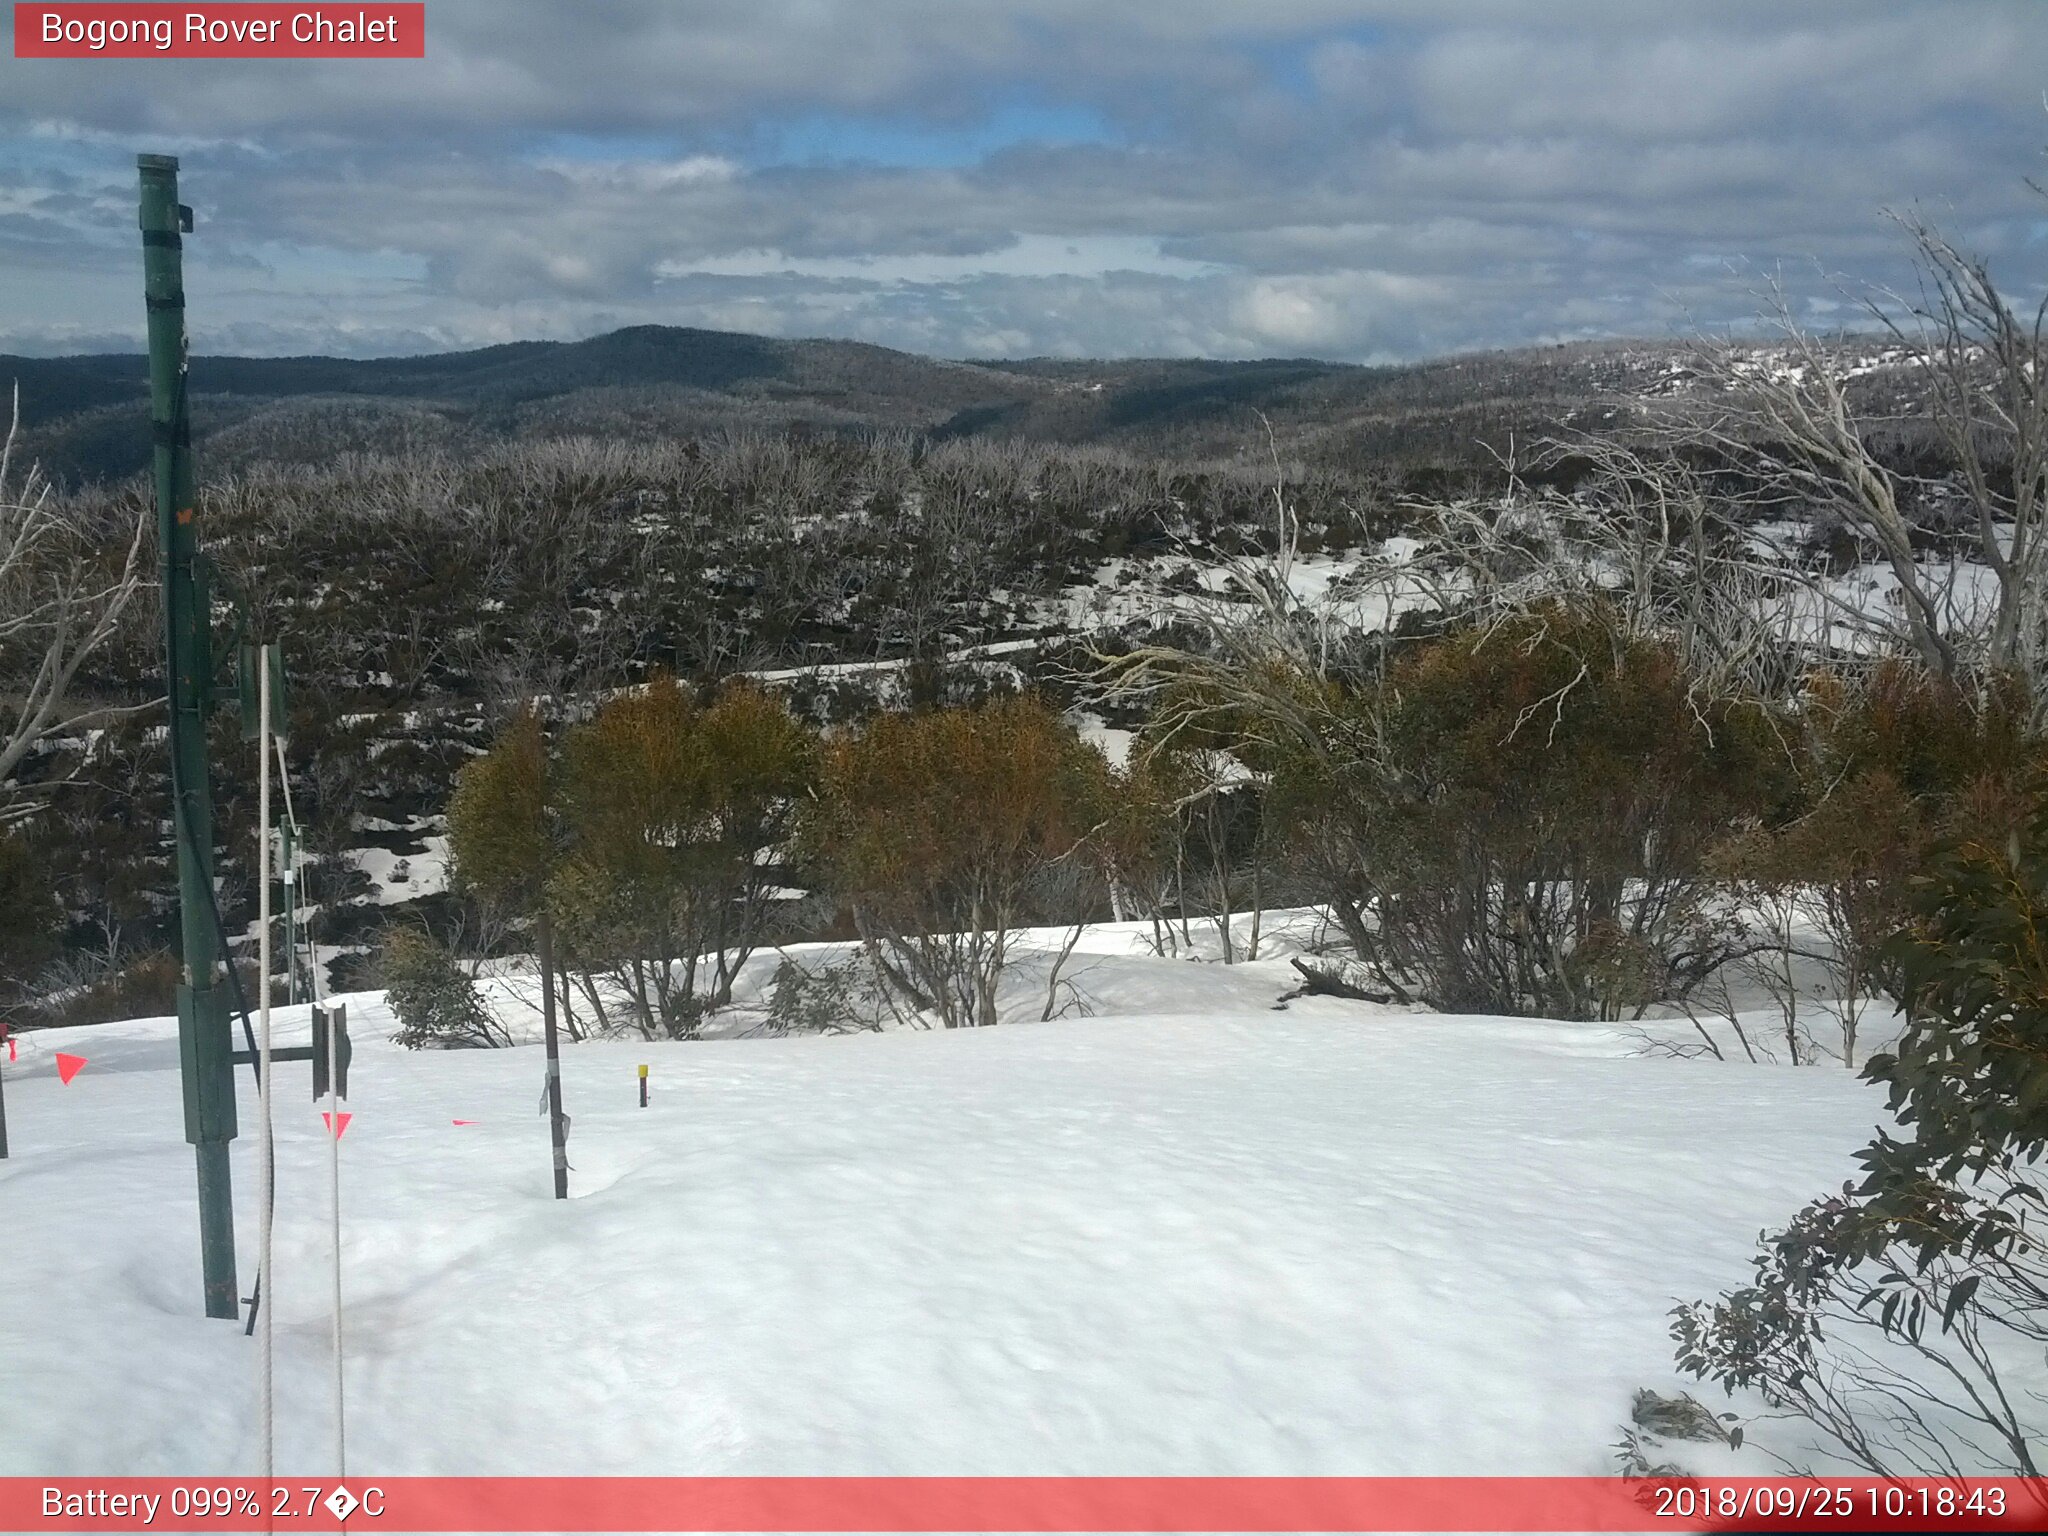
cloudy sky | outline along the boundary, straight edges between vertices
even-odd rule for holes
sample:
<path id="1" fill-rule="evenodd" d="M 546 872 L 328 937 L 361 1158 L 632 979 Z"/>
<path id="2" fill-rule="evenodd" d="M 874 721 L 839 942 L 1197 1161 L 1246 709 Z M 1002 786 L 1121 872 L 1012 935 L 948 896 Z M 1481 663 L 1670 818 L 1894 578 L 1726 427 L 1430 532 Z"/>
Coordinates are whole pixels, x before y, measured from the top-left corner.
<path id="1" fill-rule="evenodd" d="M 2047 170 L 2048 6 L 2032 0 L 1892 4 L 1849 0 L 1378 0 L 612 0 L 608 4 L 430 0 L 424 62 L 38 61 L 0 53 L 0 351 L 136 350 L 142 333 L 133 154 L 177 152 L 200 224 L 186 251 L 195 348 L 209 352 L 387 354 L 590 334 L 643 321 L 862 339 L 939 355 L 1303 355 L 1375 362 L 1574 337 L 1671 333 L 1751 315 L 1762 276 L 1779 270 L 1818 323 L 1844 314 L 1843 288 L 1907 280 L 1900 239 L 1880 210 L 1920 207 L 1985 254 L 2013 289 L 2036 290 L 2048 275 L 2048 205 L 2023 184 Z"/>

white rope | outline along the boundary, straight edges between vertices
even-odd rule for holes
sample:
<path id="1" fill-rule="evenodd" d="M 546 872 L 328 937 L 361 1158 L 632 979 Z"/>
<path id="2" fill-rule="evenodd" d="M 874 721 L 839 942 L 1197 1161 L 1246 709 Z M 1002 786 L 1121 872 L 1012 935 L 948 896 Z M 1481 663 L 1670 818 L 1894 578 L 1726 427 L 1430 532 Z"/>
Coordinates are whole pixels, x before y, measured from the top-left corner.
<path id="1" fill-rule="evenodd" d="M 327 1034 L 330 1130 L 329 1147 L 332 1289 L 331 1376 L 336 1476 L 346 1474 L 345 1393 L 342 1318 L 342 1285 L 339 1156 L 339 1118 L 345 1101 L 339 1092 L 339 1031 L 330 1018 Z M 314 1009 L 326 1009 L 324 981 L 309 921 L 299 929 L 309 954 Z M 282 740 L 275 745 L 284 797 L 284 815 L 292 828 L 295 848 L 302 839 L 291 797 L 289 773 Z M 290 874 L 296 886 L 296 870 Z"/>
<path id="2" fill-rule="evenodd" d="M 262 1160 L 259 1272 L 261 1287 L 259 1362 L 259 1415 L 261 1420 L 263 1477 L 266 1490 L 274 1481 L 273 1364 L 273 1320 L 277 1304 L 273 1266 L 274 1149 L 272 1116 L 271 945 L 271 881 L 273 864 L 270 819 L 270 673 L 267 648 L 258 649 L 259 779 L 258 948 L 259 1032 L 258 1051 L 259 1108 Z"/>

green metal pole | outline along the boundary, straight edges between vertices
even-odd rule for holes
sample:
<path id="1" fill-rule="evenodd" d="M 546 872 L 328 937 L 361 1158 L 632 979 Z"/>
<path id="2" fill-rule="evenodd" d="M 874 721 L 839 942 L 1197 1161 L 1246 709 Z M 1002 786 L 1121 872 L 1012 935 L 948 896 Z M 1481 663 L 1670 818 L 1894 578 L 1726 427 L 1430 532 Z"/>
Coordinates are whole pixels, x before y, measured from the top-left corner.
<path id="1" fill-rule="evenodd" d="M 205 1309 L 208 1317 L 236 1319 L 239 1309 L 228 1145 L 237 1131 L 229 1016 L 225 994 L 217 984 L 224 948 L 214 912 L 212 823 L 205 729 L 212 702 L 210 606 L 195 524 L 192 461 L 186 390 L 187 351 L 181 233 L 191 227 L 190 212 L 178 203 L 176 157 L 143 154 L 138 158 L 159 540 L 162 557 L 173 810 L 182 917 L 182 959 L 178 1009 L 186 1136 L 196 1154 Z"/>

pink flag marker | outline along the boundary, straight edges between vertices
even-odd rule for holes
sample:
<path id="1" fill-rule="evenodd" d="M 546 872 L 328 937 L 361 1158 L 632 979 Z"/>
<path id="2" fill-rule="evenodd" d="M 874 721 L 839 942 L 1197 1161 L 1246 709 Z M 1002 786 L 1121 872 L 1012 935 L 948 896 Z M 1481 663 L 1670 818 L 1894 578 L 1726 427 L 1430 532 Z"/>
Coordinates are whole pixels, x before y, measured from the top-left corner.
<path id="1" fill-rule="evenodd" d="M 87 1059 L 73 1054 L 58 1052 L 55 1056 L 55 1061 L 62 1084 L 68 1085 L 83 1067 L 87 1065 Z"/>
<path id="2" fill-rule="evenodd" d="M 337 1113 L 322 1111 L 322 1119 L 328 1126 L 337 1140 L 344 1134 L 352 1117 L 352 1112 L 342 1111 Z"/>
<path id="3" fill-rule="evenodd" d="M 479 1122 L 465 1119 L 452 1119 L 451 1124 L 458 1127 L 472 1125 Z"/>

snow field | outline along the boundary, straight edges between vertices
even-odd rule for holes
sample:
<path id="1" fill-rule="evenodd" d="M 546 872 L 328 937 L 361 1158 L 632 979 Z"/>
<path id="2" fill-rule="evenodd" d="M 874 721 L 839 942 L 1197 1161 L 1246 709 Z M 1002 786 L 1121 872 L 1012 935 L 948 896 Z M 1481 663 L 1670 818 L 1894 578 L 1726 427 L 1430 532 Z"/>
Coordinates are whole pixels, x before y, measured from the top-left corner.
<path id="1" fill-rule="evenodd" d="M 383 1475 L 443 1473 L 1300 1474 L 1605 1473 L 1634 1388 L 1676 1391 L 1664 1316 L 1674 1303 L 1742 1282 L 1757 1232 L 1848 1177 L 1882 1099 L 1843 1070 L 1658 1059 L 1616 1027 L 1409 1013 L 1332 1000 L 1273 1001 L 1297 979 L 1281 958 L 1231 967 L 1147 956 L 1128 927 L 1092 934 L 1073 962 L 1096 1015 L 971 1032 L 571 1045 L 563 1052 L 573 1200 L 551 1200 L 540 1051 L 404 1053 L 377 994 L 349 998 L 357 1049 L 344 1158 L 350 1467 Z M 34 1036 L 6 1082 L 14 1156 L 0 1170 L 0 1474 L 232 1474 L 256 1463 L 254 1349 L 237 1327 L 201 1317 L 192 1158 L 182 1139 L 174 1022 L 149 1020 Z M 326 1151 L 302 1063 L 278 1069 L 278 1467 L 311 1474 L 329 1469 Z M 235 1177 L 246 1289 L 257 1232 L 255 1106 L 245 1071 Z M 1016 1014 L 1036 1017 L 1044 962 L 1028 959 L 1015 979 Z M 91 1059 L 68 1088 L 49 1059 L 60 1048 Z M 637 1063 L 652 1064 L 652 1107 L 637 1108 Z M 284 1014 L 280 1041 L 304 1038 L 301 1010 Z M 1730 1470 L 1771 1471 L 1749 1451 Z"/>

